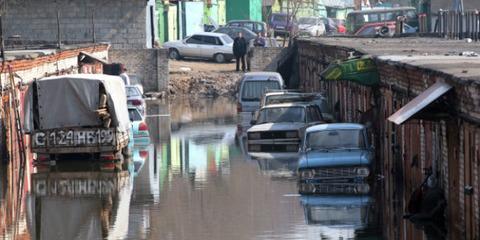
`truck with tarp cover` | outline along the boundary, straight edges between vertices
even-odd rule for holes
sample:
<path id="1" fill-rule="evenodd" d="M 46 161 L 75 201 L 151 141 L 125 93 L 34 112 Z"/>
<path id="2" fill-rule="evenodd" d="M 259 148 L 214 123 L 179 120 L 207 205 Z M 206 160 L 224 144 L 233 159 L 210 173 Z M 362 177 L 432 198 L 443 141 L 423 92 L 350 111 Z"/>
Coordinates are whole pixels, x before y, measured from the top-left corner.
<path id="1" fill-rule="evenodd" d="M 128 143 L 130 139 L 130 124 L 124 83 L 120 77 L 97 74 L 75 74 L 62 76 L 48 77 L 33 81 L 29 86 L 25 99 L 24 108 L 24 131 L 31 136 L 31 151 L 37 155 L 34 164 L 37 169 L 55 165 L 58 160 L 74 160 L 82 162 L 89 160 L 101 169 L 126 169 L 128 165 L 127 160 L 129 156 Z"/>

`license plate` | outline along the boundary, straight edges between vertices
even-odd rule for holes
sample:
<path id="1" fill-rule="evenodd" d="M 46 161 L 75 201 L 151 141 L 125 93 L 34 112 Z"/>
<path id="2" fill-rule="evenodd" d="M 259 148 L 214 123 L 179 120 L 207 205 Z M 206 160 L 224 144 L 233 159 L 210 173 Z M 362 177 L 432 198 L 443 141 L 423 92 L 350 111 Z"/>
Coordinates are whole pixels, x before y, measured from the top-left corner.
<path id="1" fill-rule="evenodd" d="M 63 147 L 86 146 L 111 145 L 114 143 L 114 129 L 68 129 L 66 130 L 61 130 L 41 131 L 33 133 L 32 143 L 33 147 Z"/>

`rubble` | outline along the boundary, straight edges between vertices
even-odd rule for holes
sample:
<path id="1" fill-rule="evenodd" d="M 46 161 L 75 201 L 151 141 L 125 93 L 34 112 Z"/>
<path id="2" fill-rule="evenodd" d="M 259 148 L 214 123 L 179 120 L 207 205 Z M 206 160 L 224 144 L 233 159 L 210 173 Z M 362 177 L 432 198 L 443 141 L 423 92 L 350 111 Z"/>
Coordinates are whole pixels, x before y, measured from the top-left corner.
<path id="1" fill-rule="evenodd" d="M 170 78 L 168 92 L 169 97 L 182 97 L 187 96 L 191 98 L 206 97 L 212 98 L 221 96 L 226 97 L 234 97 L 236 92 L 236 87 L 241 76 L 241 72 L 234 72 L 235 64 L 218 64 L 209 62 L 191 61 L 193 62 L 181 61 L 172 61 L 170 69 Z M 186 68 L 192 69 L 190 71 L 181 71 Z"/>

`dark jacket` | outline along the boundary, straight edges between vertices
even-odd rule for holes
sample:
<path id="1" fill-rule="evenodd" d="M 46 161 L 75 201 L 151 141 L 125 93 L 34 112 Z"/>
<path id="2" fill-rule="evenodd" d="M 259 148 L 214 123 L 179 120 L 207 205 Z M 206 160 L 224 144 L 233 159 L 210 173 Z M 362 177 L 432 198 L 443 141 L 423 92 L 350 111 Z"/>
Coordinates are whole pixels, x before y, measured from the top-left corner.
<path id="1" fill-rule="evenodd" d="M 234 39 L 233 48 L 233 53 L 234 55 L 239 57 L 245 55 L 247 51 L 247 43 L 244 37 L 237 37 Z"/>

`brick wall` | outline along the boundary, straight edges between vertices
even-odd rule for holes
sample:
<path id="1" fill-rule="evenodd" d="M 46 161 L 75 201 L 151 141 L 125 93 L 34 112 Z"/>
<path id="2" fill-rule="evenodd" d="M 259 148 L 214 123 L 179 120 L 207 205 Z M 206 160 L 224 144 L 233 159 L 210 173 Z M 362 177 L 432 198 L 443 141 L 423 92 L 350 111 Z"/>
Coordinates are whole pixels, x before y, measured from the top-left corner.
<path id="1" fill-rule="evenodd" d="M 144 48 L 146 44 L 146 0 L 84 0 L 80 1 L 74 0 L 27 0 L 23 1 L 11 0 L 7 0 L 7 9 L 3 24 L 5 36 L 20 35 L 22 40 L 32 40 L 57 41 L 57 8 L 60 14 L 60 34 L 62 41 L 67 41 L 71 43 L 86 42 L 92 42 L 94 31 L 97 42 L 110 42 L 113 48 Z"/>
<path id="2" fill-rule="evenodd" d="M 121 63 L 125 65 L 128 74 L 135 74 L 141 79 L 145 92 L 155 92 L 167 90 L 169 79 L 169 62 L 167 50 L 163 49 L 111 49 L 108 54 L 110 63 Z"/>
<path id="3" fill-rule="evenodd" d="M 339 120 L 359 122 L 363 117 L 357 114 L 359 110 L 363 112 L 371 108 L 375 109 L 372 119 L 374 124 L 372 130 L 377 140 L 377 169 L 379 174 L 385 176 L 382 203 L 385 210 L 383 218 L 386 225 L 384 235 L 387 239 L 423 239 L 423 233 L 414 227 L 412 223 L 402 219 L 411 194 L 421 184 L 425 177 L 423 169 L 432 167 L 438 173 L 437 180 L 448 202 L 447 217 L 448 234 L 450 239 L 476 239 L 480 238 L 478 193 L 480 189 L 478 163 L 480 156 L 478 142 L 480 127 L 480 86 L 478 82 L 459 79 L 446 74 L 404 64 L 397 64 L 392 61 L 376 60 L 381 82 L 378 88 L 369 88 L 352 82 L 340 81 L 320 82 L 319 73 L 335 59 L 345 59 L 349 51 L 361 52 L 339 46 L 322 45 L 315 42 L 299 41 L 298 57 L 300 86 L 306 91 L 326 91 L 332 105 L 339 103 L 337 114 Z M 388 121 L 388 117 L 430 86 L 437 81 L 444 81 L 455 87 L 447 99 L 448 103 L 455 108 L 456 113 L 443 120 L 439 119 L 434 121 L 412 119 L 408 123 L 397 126 Z M 466 186 L 473 186 L 473 195 L 463 194 Z M 366 99 L 375 95 L 374 106 Z"/>
<path id="4" fill-rule="evenodd" d="M 7 65 L 11 67 L 13 72 L 19 75 L 26 83 L 42 77 L 53 75 L 58 75 L 68 73 L 78 73 L 78 60 L 77 58 L 80 52 L 85 52 L 102 59 L 106 59 L 107 55 L 108 44 L 97 44 L 95 45 L 86 45 L 70 46 L 66 48 L 58 50 L 48 50 L 40 51 L 36 57 L 26 56 L 17 56 L 17 59 L 9 60 L 10 53 L 7 51 Z"/>

